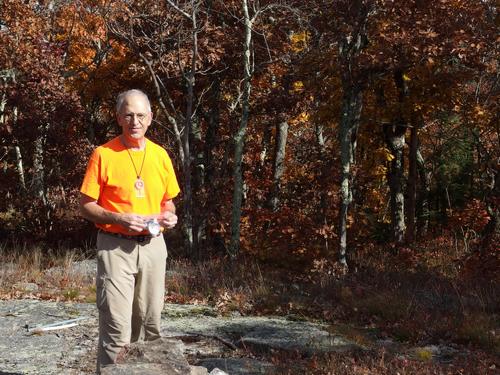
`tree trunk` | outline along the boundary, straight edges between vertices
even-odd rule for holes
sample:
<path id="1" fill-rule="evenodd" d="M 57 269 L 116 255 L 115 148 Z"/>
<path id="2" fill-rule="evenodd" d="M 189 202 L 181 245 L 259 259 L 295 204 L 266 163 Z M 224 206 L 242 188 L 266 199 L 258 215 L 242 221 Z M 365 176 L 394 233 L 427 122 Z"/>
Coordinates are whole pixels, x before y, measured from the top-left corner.
<path id="1" fill-rule="evenodd" d="M 318 145 L 319 151 L 321 158 L 325 153 L 326 148 L 325 144 L 325 140 L 323 132 L 323 125 L 315 124 L 315 132 L 316 140 Z"/>
<path id="2" fill-rule="evenodd" d="M 416 158 L 419 182 L 420 183 L 420 187 L 417 192 L 417 207 L 416 211 L 417 221 L 417 236 L 420 237 L 426 235 L 427 233 L 429 222 L 429 197 L 430 193 L 429 189 L 430 183 L 430 179 L 428 174 L 425 168 L 425 163 L 423 158 L 420 152 L 417 147 Z"/>
<path id="3" fill-rule="evenodd" d="M 362 109 L 362 102 L 363 96 L 360 87 L 344 87 L 344 91 L 342 107 L 342 115 L 340 123 L 341 175 L 340 189 L 341 199 L 341 204 L 339 226 L 340 251 L 339 260 L 342 265 L 347 266 L 347 239 L 348 211 L 349 207 L 352 202 L 352 181 L 351 168 L 354 162 L 356 146 L 356 137 L 359 126 Z"/>
<path id="4" fill-rule="evenodd" d="M 18 173 L 19 181 L 22 191 L 26 191 L 26 186 L 22 155 L 20 148 L 17 144 L 14 147 L 16 158 L 16 168 Z M 6 119 L 5 114 L 7 102 L 6 91 L 2 89 L 2 95 L 0 99 L 0 125 L 4 125 Z M 18 116 L 18 111 L 17 107 L 13 107 L 12 114 L 12 126 L 15 127 L 17 122 Z M 7 78 L 2 78 L 5 85 Z M 7 166 L 7 162 L 5 165 Z"/>
<path id="5" fill-rule="evenodd" d="M 207 123 L 207 128 L 204 143 L 203 155 L 204 171 L 204 188 L 202 201 L 198 202 L 199 212 L 198 219 L 200 228 L 197 232 L 201 235 L 203 241 L 207 240 L 208 233 L 212 233 L 207 230 L 210 222 L 222 222 L 218 214 L 219 211 L 217 206 L 219 202 L 211 197 L 218 196 L 219 192 L 217 191 L 216 182 L 221 172 L 221 168 L 216 168 L 214 157 L 219 140 L 218 141 L 220 122 L 220 110 L 221 78 L 217 75 L 212 82 L 208 96 L 208 111 L 203 113 L 205 119 Z M 215 239 L 210 237 L 210 242 L 214 243 Z M 218 240 L 223 242 L 222 235 Z"/>
<path id="6" fill-rule="evenodd" d="M 359 69 L 357 59 L 360 53 L 367 46 L 367 26 L 371 5 L 362 1 L 354 1 L 351 7 L 357 11 L 351 22 L 355 31 L 349 35 L 344 36 L 339 45 L 339 55 L 343 95 L 342 100 L 339 138 L 341 157 L 341 171 L 340 192 L 341 204 L 339 216 L 339 262 L 347 268 L 347 232 L 348 210 L 352 200 L 352 177 L 351 168 L 355 160 L 356 140 L 363 104 L 363 87 L 365 80 L 361 78 L 363 73 Z"/>
<path id="7" fill-rule="evenodd" d="M 418 131 L 416 123 L 411 127 L 410 136 L 409 163 L 409 169 L 407 187 L 407 221 L 408 223 L 406 233 L 406 242 L 411 243 L 415 240 L 416 226 L 415 222 L 416 220 L 416 210 L 417 188 L 417 162 L 418 140 Z"/>
<path id="8" fill-rule="evenodd" d="M 198 45 L 197 14 L 197 8 L 194 2 L 191 15 L 192 25 L 192 36 L 193 44 L 190 70 L 186 78 L 187 86 L 187 97 L 186 110 L 185 127 L 182 140 L 184 155 L 184 161 L 183 165 L 184 173 L 184 181 L 183 198 L 184 208 L 183 213 L 184 217 L 183 219 L 186 238 L 186 249 L 188 253 L 193 256 L 198 256 L 198 242 L 195 237 L 194 233 L 193 210 L 193 198 L 192 181 L 191 160 L 190 141 L 193 113 L 194 93 L 195 77 L 198 54 Z"/>
<path id="9" fill-rule="evenodd" d="M 394 72 L 394 79 L 398 92 L 398 106 L 397 110 L 398 114 L 391 124 L 384 125 L 384 133 L 386 142 L 394 157 L 391 163 L 388 179 L 390 190 L 391 221 L 393 238 L 397 243 L 403 243 L 406 229 L 405 224 L 404 185 L 404 153 L 406 126 L 406 122 L 403 116 L 403 110 L 406 103 L 406 98 L 408 95 L 408 87 L 404 78 L 404 72 L 399 69 Z"/>
<path id="10" fill-rule="evenodd" d="M 2 94 L 0 100 L 0 125 L 3 125 L 5 122 L 5 108 L 7 103 L 6 92 L 5 90 L 2 90 Z M 5 81 L 6 79 L 4 78 L 1 80 Z"/>
<path id="11" fill-rule="evenodd" d="M 276 140 L 274 161 L 273 174 L 273 184 L 272 191 L 270 197 L 270 206 L 273 211 L 277 210 L 279 202 L 280 188 L 281 178 L 283 174 L 285 165 L 284 163 L 286 151 L 286 147 L 288 128 L 288 124 L 285 120 L 277 125 Z"/>
<path id="12" fill-rule="evenodd" d="M 234 154 L 234 166 L 233 173 L 234 181 L 232 210 L 231 229 L 231 238 L 229 250 L 231 256 L 235 256 L 239 252 L 241 212 L 243 189 L 242 161 L 245 138 L 249 115 L 249 102 L 251 90 L 251 79 L 252 75 L 251 60 L 252 23 L 249 16 L 247 0 L 242 0 L 242 6 L 244 17 L 244 34 L 243 57 L 244 77 L 242 99 L 242 111 L 239 129 L 234 138 L 235 149 Z"/>
<path id="13" fill-rule="evenodd" d="M 202 141 L 202 132 L 199 119 L 196 115 L 193 118 L 191 129 L 191 138 L 190 142 L 192 146 L 191 150 L 191 154 L 194 155 L 193 162 L 192 198 L 193 202 L 192 208 L 193 219 L 194 248 L 198 251 L 193 255 L 200 256 L 202 255 L 198 252 L 202 249 L 202 245 L 206 239 L 206 232 L 207 216 L 203 213 L 204 203 L 199 202 L 199 195 L 197 195 L 193 192 L 200 192 L 205 191 L 206 187 L 205 160 L 205 156 L 204 151 L 201 147 Z"/>
<path id="14" fill-rule="evenodd" d="M 405 230 L 404 207 L 404 194 L 403 190 L 404 172 L 404 159 L 403 154 L 405 142 L 405 137 L 406 127 L 393 124 L 384 124 L 384 131 L 386 143 L 393 156 L 390 169 L 388 173 L 388 180 L 390 191 L 390 205 L 391 217 L 392 233 L 394 241 L 401 243 L 404 239 Z"/>
<path id="15" fill-rule="evenodd" d="M 262 149 L 260 153 L 260 170 L 263 171 L 265 166 L 268 159 L 268 153 L 271 142 L 272 134 L 272 126 L 269 124 L 265 124 L 265 126 L 262 141 Z"/>
<path id="16" fill-rule="evenodd" d="M 26 191 L 25 175 L 24 171 L 23 162 L 21 151 L 19 146 L 17 145 L 15 146 L 14 146 L 16 157 L 16 165 L 18 173 L 20 185 L 21 185 L 23 191 Z"/>
<path id="17" fill-rule="evenodd" d="M 215 176 L 215 168 L 213 160 L 213 155 L 217 142 L 218 134 L 220 123 L 220 112 L 219 105 L 221 89 L 221 85 L 220 78 L 217 76 L 212 84 L 210 98 L 212 102 L 208 116 L 208 126 L 205 139 L 204 160 L 205 158 L 205 176 L 207 188 L 210 192 L 213 191 L 213 187 Z"/>

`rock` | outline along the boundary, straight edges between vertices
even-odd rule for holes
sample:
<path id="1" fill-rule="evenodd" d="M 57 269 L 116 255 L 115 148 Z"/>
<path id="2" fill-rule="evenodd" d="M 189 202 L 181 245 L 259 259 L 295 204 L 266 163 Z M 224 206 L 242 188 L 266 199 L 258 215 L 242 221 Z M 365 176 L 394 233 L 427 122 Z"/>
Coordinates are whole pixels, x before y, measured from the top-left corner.
<path id="1" fill-rule="evenodd" d="M 167 319 L 162 325 L 162 336 L 169 336 L 189 340 L 192 336 L 197 334 L 208 337 L 223 339 L 242 347 L 250 347 L 257 351 L 266 352 L 274 349 L 297 352 L 307 355 L 340 351 L 344 351 L 361 347 L 341 336 L 329 333 L 324 325 L 308 322 L 301 322 L 291 321 L 281 318 L 259 317 L 234 317 L 216 318 L 208 316 L 198 316 L 192 317 L 187 316 L 175 319 Z M 204 355 L 209 356 L 210 352 Z"/>
<path id="2" fill-rule="evenodd" d="M 275 317 L 247 317 L 243 316 L 217 317 L 213 308 L 193 305 L 173 305 L 167 304 L 161 321 L 163 340 L 156 342 L 132 344 L 125 363 L 120 363 L 112 369 L 114 374 L 166 374 L 219 375 L 227 374 L 234 375 L 263 374 L 278 372 L 300 373 L 300 369 L 295 370 L 292 363 L 287 364 L 287 369 L 273 368 L 272 364 L 251 358 L 237 358 L 244 356 L 255 356 L 256 351 L 267 352 L 275 349 L 296 352 L 305 355 L 348 349 L 356 346 L 341 336 L 330 333 L 326 325 Z M 0 373 L 57 375 L 62 374 L 93 374 L 95 370 L 97 341 L 97 309 L 95 304 L 61 303 L 33 300 L 16 300 L 12 301 L 0 301 Z M 48 324 L 84 316 L 88 318 L 78 322 L 79 326 L 30 336 L 24 327 Z M 253 350 L 239 350 L 239 346 Z"/>
<path id="3" fill-rule="evenodd" d="M 162 318 L 180 318 L 185 317 L 206 316 L 217 317 L 217 311 L 212 307 L 204 305 L 193 305 L 171 304 L 167 304 L 164 309 L 162 313 Z"/>
<path id="4" fill-rule="evenodd" d="M 191 369 L 190 375 L 209 375 L 208 371 L 205 367 L 199 366 L 191 366 L 190 371 Z"/>
<path id="5" fill-rule="evenodd" d="M 131 344 L 128 351 L 124 357 L 123 362 L 116 364 L 104 367 L 101 372 L 102 375 L 117 375 L 126 374 L 157 375 L 198 374 L 203 375 L 195 369 L 191 372 L 191 367 L 188 363 L 183 354 L 183 343 L 177 340 L 170 340 L 161 338 L 156 340 L 148 342 L 139 342 Z"/>
<path id="6" fill-rule="evenodd" d="M 325 327 L 317 324 L 306 322 L 292 322 L 281 319 L 270 319 L 265 321 L 261 321 L 254 325 L 238 342 L 243 347 L 251 347 L 257 351 L 266 352 L 275 349 L 292 352 L 298 352 L 307 355 L 312 355 L 320 353 L 337 352 L 341 352 L 354 349 L 360 346 L 339 335 L 334 335 L 326 331 Z"/>
<path id="7" fill-rule="evenodd" d="M 37 374 L 50 375 L 61 374 L 61 368 L 66 369 L 65 374 L 91 374 L 95 367 L 95 355 L 97 326 L 96 311 L 95 306 L 86 304 L 66 303 L 60 303 L 32 300 L 14 300 L 10 301 L 0 301 L 0 373 L 31 374 Z M 43 325 L 83 316 L 88 316 L 88 318 L 79 322 L 75 327 L 33 335 L 29 334 L 25 326 Z"/>
<path id="8" fill-rule="evenodd" d="M 122 364 L 107 366 L 101 370 L 101 375 L 181 375 L 179 374 L 185 375 L 190 374 L 189 369 L 180 370 L 171 366 L 172 365 L 164 364 L 137 363 L 135 364 Z"/>
<path id="9" fill-rule="evenodd" d="M 212 370 L 209 375 L 230 375 L 225 372 L 217 368 L 216 368 Z"/>
<path id="10" fill-rule="evenodd" d="M 45 270 L 45 274 L 50 277 L 57 277 L 65 274 L 69 275 L 73 277 L 78 277 L 90 280 L 94 279 L 96 275 L 97 271 L 97 262 L 95 258 L 86 260 L 74 262 L 70 265 L 66 267 L 58 266 L 50 268 Z"/>
<path id="11" fill-rule="evenodd" d="M 15 283 L 13 286 L 14 289 L 23 291 L 28 292 L 33 292 L 38 291 L 39 288 L 37 284 L 33 283 L 25 282 L 18 282 L 20 283 Z"/>
<path id="12" fill-rule="evenodd" d="M 86 260 L 75 262 L 73 263 L 72 268 L 73 273 L 84 275 L 90 277 L 95 277 L 95 276 L 97 272 L 97 263 L 96 259 L 88 259 L 90 260 Z"/>
<path id="13" fill-rule="evenodd" d="M 221 375 L 226 373 L 229 374 L 252 375 L 257 375 L 273 373 L 275 366 L 271 363 L 249 358 L 207 358 L 198 362 L 198 364 L 205 367 L 209 370 L 211 370 L 210 375 L 217 374 Z"/>

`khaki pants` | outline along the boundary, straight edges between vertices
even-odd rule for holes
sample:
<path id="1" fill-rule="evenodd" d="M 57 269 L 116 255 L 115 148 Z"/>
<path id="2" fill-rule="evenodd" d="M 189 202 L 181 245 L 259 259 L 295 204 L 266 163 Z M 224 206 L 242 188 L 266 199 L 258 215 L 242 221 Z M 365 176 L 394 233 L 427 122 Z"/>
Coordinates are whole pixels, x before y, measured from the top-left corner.
<path id="1" fill-rule="evenodd" d="M 141 340 L 153 340 L 160 337 L 160 328 L 161 312 L 164 306 L 165 274 L 167 251 L 163 236 L 156 237 L 141 243 L 131 240 L 116 237 L 99 231 L 97 242 L 97 254 L 98 264 L 96 284 L 96 301 L 99 312 L 99 338 L 97 360 L 97 372 L 100 373 L 100 367 L 110 364 L 115 363 L 119 354 L 129 343 Z"/>

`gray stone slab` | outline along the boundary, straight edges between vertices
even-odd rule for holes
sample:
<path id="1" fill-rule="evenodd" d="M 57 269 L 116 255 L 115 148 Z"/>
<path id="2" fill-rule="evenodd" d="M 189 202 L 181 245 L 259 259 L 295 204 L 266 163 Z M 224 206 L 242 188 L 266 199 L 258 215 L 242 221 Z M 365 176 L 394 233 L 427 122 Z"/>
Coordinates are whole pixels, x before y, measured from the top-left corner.
<path id="1" fill-rule="evenodd" d="M 96 343 L 97 322 L 94 309 L 90 304 L 60 303 L 31 300 L 16 300 L 14 301 L 0 301 L 0 371 L 8 373 L 35 374 L 51 375 L 64 373 L 69 374 L 83 373 L 95 367 L 95 359 L 90 365 L 85 361 L 95 349 Z M 88 316 L 88 319 L 80 321 L 78 326 L 67 329 L 39 334 L 30 334 L 25 327 L 51 323 L 83 316 Z"/>
<path id="2" fill-rule="evenodd" d="M 204 374 L 203 369 L 192 369 L 187 362 L 196 363 L 207 358 L 217 359 L 228 358 L 214 364 L 213 372 L 216 367 L 232 375 L 255 373 L 260 374 L 265 373 L 266 364 L 248 359 L 238 363 L 240 356 L 244 356 L 246 351 L 237 350 L 237 346 L 256 351 L 267 351 L 272 349 L 287 350 L 307 354 L 317 352 L 327 352 L 349 348 L 353 344 L 339 336 L 329 333 L 326 326 L 317 323 L 293 321 L 277 317 L 216 317 L 214 308 L 192 305 L 166 305 L 162 319 L 162 335 L 173 340 L 183 339 L 183 343 L 174 344 L 181 356 L 186 356 L 178 363 L 182 371 L 200 371 Z M 65 374 L 92 374 L 95 369 L 97 338 L 97 310 L 94 304 L 62 303 L 33 300 L 18 300 L 14 301 L 0 301 L 0 372 L 18 374 L 41 374 L 46 375 Z M 173 364 L 165 364 L 168 357 L 162 345 L 151 350 L 162 359 L 150 359 L 148 352 L 134 362 L 138 367 L 128 372 L 144 370 L 142 363 L 149 363 L 161 366 L 151 366 L 151 371 L 160 371 L 165 373 L 167 367 L 174 372 L 176 368 Z M 58 322 L 83 316 L 88 317 L 75 327 L 31 336 L 24 326 L 33 326 Z"/>
<path id="3" fill-rule="evenodd" d="M 181 337 L 182 335 L 197 334 L 215 337 L 220 337 L 242 347 L 250 347 L 259 351 L 267 351 L 274 349 L 298 352 L 308 355 L 316 353 L 324 353 L 349 350 L 360 347 L 354 343 L 339 335 L 334 335 L 328 332 L 325 325 L 308 322 L 289 321 L 283 318 L 261 317 L 236 317 L 216 318 L 208 316 L 200 316 L 192 317 L 186 316 L 176 319 L 167 319 L 162 325 L 164 336 L 172 336 Z"/>
<path id="4" fill-rule="evenodd" d="M 131 374 L 152 375 L 161 374 L 166 375 L 191 374 L 191 367 L 188 363 L 183 354 L 183 343 L 177 340 L 159 339 L 151 342 L 140 342 L 131 344 L 127 353 L 119 364 L 107 366 L 101 370 L 101 375 L 120 375 Z"/>

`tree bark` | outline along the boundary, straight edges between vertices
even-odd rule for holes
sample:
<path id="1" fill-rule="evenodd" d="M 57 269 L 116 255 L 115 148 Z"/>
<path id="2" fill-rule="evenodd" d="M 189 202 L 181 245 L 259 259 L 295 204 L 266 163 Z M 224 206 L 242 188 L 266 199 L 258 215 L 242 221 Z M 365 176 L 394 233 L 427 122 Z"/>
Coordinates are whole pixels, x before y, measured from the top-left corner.
<path id="1" fill-rule="evenodd" d="M 281 178 L 283 174 L 285 165 L 284 163 L 286 152 L 286 146 L 288 130 L 288 124 L 285 120 L 277 125 L 276 138 L 274 161 L 273 170 L 273 185 L 270 197 L 270 206 L 273 211 L 275 211 L 278 209 L 279 201 Z"/>
<path id="2" fill-rule="evenodd" d="M 341 199 L 341 204 L 339 226 L 339 237 L 340 241 L 339 260 L 343 266 L 347 266 L 347 239 L 348 211 L 349 207 L 352 202 L 352 176 L 351 171 L 354 161 L 356 146 L 356 138 L 361 116 L 363 101 L 363 96 L 360 88 L 349 85 L 345 85 L 344 90 L 342 109 L 342 115 L 340 123 L 341 175 L 340 189 Z"/>
<path id="3" fill-rule="evenodd" d="M 262 141 L 262 151 L 261 149 L 259 160 L 260 158 L 260 170 L 262 171 L 264 168 L 268 159 L 268 152 L 270 147 L 272 135 L 272 126 L 269 124 L 265 124 L 265 126 Z"/>
<path id="4" fill-rule="evenodd" d="M 233 175 L 234 181 L 231 224 L 231 237 L 229 251 L 231 256 L 236 256 L 239 251 L 241 210 L 242 205 L 243 187 L 242 162 L 246 131 L 249 117 L 249 102 L 251 90 L 251 81 L 252 75 L 251 58 L 252 22 L 249 16 L 248 5 L 247 0 L 242 0 L 242 8 L 244 16 L 244 31 L 243 60 L 244 74 L 242 98 L 242 111 L 239 128 L 234 138 L 234 143 L 235 147 L 234 154 L 234 164 Z"/>
<path id="5" fill-rule="evenodd" d="M 318 147 L 321 158 L 325 153 L 326 149 L 325 142 L 324 134 L 323 132 L 324 128 L 322 124 L 315 124 L 315 134 Z"/>
<path id="6" fill-rule="evenodd" d="M 384 124 L 384 130 L 385 140 L 394 158 L 391 162 L 391 167 L 388 174 L 388 179 L 390 190 L 391 221 L 393 240 L 398 243 L 403 243 L 406 229 L 405 222 L 404 179 L 404 152 L 406 128 L 406 122 L 403 115 L 403 110 L 408 92 L 408 88 L 404 78 L 404 72 L 398 69 L 394 73 L 394 80 L 399 93 L 398 108 L 398 114 L 391 124 Z"/>
<path id="7" fill-rule="evenodd" d="M 404 194 L 403 190 L 404 170 L 404 162 L 403 153 L 405 142 L 405 137 L 406 127 L 393 124 L 384 124 L 384 132 L 387 145 L 393 156 L 388 174 L 388 180 L 390 191 L 390 200 L 391 222 L 393 240 L 399 243 L 403 242 L 405 230 L 404 209 Z"/>
<path id="8" fill-rule="evenodd" d="M 19 146 L 15 144 L 14 148 L 16 156 L 16 165 L 18 173 L 19 179 L 20 184 L 23 191 L 26 191 L 26 186 L 24 169 L 23 164 L 22 154 Z"/>
<path id="9" fill-rule="evenodd" d="M 417 206 L 416 210 L 417 222 L 417 236 L 420 237 L 426 235 L 428 230 L 429 220 L 429 200 L 430 192 L 429 188 L 430 184 L 430 179 L 428 174 L 425 168 L 425 162 L 419 150 L 417 148 L 416 160 L 417 164 L 418 176 L 420 187 L 417 191 Z"/>
<path id="10" fill-rule="evenodd" d="M 33 156 L 33 167 L 34 171 L 33 178 L 33 189 L 34 195 L 42 201 L 45 206 L 47 202 L 45 191 L 45 182 L 44 159 L 45 130 L 45 126 L 39 126 L 40 133 L 35 142 L 35 148 Z"/>
<path id="11" fill-rule="evenodd" d="M 366 46 L 368 41 L 367 28 L 369 17 L 373 4 L 360 0 L 351 2 L 352 9 L 356 10 L 350 21 L 353 31 L 347 35 L 343 35 L 339 43 L 339 61 L 343 95 L 342 99 L 339 138 L 341 157 L 340 205 L 339 222 L 339 262 L 347 269 L 347 235 L 348 209 L 353 200 L 352 185 L 353 176 L 351 170 L 355 160 L 357 137 L 363 105 L 363 88 L 366 81 L 363 77 L 366 72 L 359 68 L 358 59 L 360 53 Z"/>
<path id="12" fill-rule="evenodd" d="M 204 160 L 205 158 L 205 175 L 207 190 L 213 191 L 213 187 L 215 176 L 215 168 L 213 158 L 214 150 L 217 144 L 220 121 L 220 112 L 219 105 L 221 90 L 221 85 L 220 78 L 216 77 L 212 84 L 210 98 L 212 103 L 208 115 L 208 126 L 205 139 Z"/>
<path id="13" fill-rule="evenodd" d="M 207 217 L 203 210 L 205 204 L 199 201 L 199 196 L 194 192 L 200 192 L 205 191 L 206 187 L 205 162 L 205 158 L 204 151 L 201 146 L 202 140 L 202 132 L 200 124 L 200 119 L 194 115 L 191 126 L 191 138 L 190 142 L 192 147 L 190 151 L 193 156 L 192 165 L 192 201 L 193 229 L 194 247 L 195 251 L 193 255 L 198 258 L 201 256 L 200 252 L 202 248 L 202 245 L 206 238 L 206 229 Z"/>
<path id="14" fill-rule="evenodd" d="M 194 235 L 193 224 L 193 204 L 192 179 L 191 163 L 190 140 L 193 113 L 194 93 L 196 66 L 198 54 L 197 6 L 193 0 L 191 17 L 192 23 L 192 37 L 193 43 L 191 64 L 189 72 L 186 78 L 187 88 L 187 97 L 186 110 L 185 127 L 182 139 L 182 146 L 184 153 L 184 160 L 183 164 L 184 176 L 184 185 L 183 189 L 184 203 L 183 218 L 186 240 L 186 248 L 189 255 L 199 256 L 197 246 L 198 242 Z"/>
<path id="15" fill-rule="evenodd" d="M 0 100 L 0 125 L 3 125 L 5 122 L 5 108 L 7 103 L 6 90 L 2 90 L 2 94 Z M 2 81 L 6 82 L 6 78 L 2 78 Z"/>
<path id="16" fill-rule="evenodd" d="M 416 210 L 417 188 L 417 162 L 418 140 L 418 133 L 417 124 L 413 124 L 410 130 L 410 138 L 409 161 L 409 169 L 407 187 L 407 217 L 406 241 L 410 243 L 414 242 L 416 230 Z"/>
<path id="17" fill-rule="evenodd" d="M 4 87 L 2 87 L 2 94 L 0 98 L 0 125 L 5 125 L 6 119 L 5 112 L 6 114 L 7 100 L 7 81 L 11 80 L 15 82 L 16 79 L 14 70 L 10 68 L 2 77 L 2 82 Z M 26 190 L 26 182 L 22 156 L 21 150 L 18 144 L 16 139 L 14 138 L 12 143 L 14 143 L 14 149 L 16 160 L 16 167 L 19 179 L 19 183 L 24 193 Z M 18 118 L 18 109 L 16 105 L 12 109 L 12 127 L 16 127 L 17 122 Z M 8 151 L 10 147 L 6 150 Z"/>

